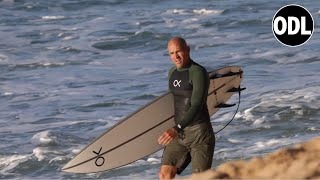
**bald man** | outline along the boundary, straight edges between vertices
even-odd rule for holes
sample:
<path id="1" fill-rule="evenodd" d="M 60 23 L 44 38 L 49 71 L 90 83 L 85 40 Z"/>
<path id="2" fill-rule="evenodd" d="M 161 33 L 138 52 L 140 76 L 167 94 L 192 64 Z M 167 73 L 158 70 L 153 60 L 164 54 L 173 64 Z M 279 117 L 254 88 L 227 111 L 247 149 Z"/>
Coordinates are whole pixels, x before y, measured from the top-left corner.
<path id="1" fill-rule="evenodd" d="M 190 48 L 182 37 L 174 37 L 168 43 L 168 51 L 171 59 L 174 65 L 169 72 L 169 88 L 173 95 L 174 99 L 174 104 L 175 120 L 176 126 L 167 130 L 159 137 L 158 142 L 165 146 L 159 176 L 160 179 L 170 179 L 174 178 L 176 174 L 180 174 L 188 165 L 191 161 L 192 167 L 192 173 L 199 173 L 211 168 L 212 161 L 215 143 L 215 136 L 211 124 L 206 102 L 207 102 L 207 97 L 209 85 L 209 78 L 206 69 L 193 61 L 190 57 Z"/>

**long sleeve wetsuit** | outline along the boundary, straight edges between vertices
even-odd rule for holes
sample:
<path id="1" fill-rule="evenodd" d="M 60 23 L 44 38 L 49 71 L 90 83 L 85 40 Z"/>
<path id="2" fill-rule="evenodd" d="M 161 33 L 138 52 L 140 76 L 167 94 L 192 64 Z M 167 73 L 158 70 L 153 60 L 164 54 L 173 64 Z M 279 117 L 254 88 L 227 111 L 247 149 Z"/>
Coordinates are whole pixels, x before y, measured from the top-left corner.
<path id="1" fill-rule="evenodd" d="M 210 121 L 210 118 L 207 107 L 207 98 L 209 85 L 210 83 L 208 74 L 205 68 L 191 60 L 187 67 L 181 68 L 172 67 L 169 72 L 169 89 L 173 94 L 174 98 L 175 120 L 176 125 L 179 129 L 183 129 L 187 126 L 201 123 L 202 122 Z"/>

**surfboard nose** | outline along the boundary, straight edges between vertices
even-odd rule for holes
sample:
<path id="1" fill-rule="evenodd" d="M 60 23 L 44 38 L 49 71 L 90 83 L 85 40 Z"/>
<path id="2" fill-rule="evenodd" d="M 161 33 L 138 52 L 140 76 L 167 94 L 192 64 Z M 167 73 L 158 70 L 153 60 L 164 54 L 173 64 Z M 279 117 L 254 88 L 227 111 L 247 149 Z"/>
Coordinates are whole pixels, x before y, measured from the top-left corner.
<path id="1" fill-rule="evenodd" d="M 71 172 L 69 171 L 70 167 L 69 163 L 70 165 L 70 163 L 71 162 L 68 163 L 60 169 L 65 172 Z"/>
<path id="2" fill-rule="evenodd" d="M 73 166 L 74 168 L 75 164 L 73 162 L 73 160 L 69 161 L 66 165 L 63 166 L 61 170 L 65 172 L 74 172 L 72 169 Z"/>
<path id="3" fill-rule="evenodd" d="M 75 161 L 78 161 L 78 158 L 74 159 L 73 159 L 69 162 L 63 167 L 62 168 L 61 170 L 65 172 L 74 173 L 88 173 L 95 172 L 95 170 L 93 170 L 91 166 L 88 166 L 88 165 L 84 163 L 80 163 L 80 164 Z"/>

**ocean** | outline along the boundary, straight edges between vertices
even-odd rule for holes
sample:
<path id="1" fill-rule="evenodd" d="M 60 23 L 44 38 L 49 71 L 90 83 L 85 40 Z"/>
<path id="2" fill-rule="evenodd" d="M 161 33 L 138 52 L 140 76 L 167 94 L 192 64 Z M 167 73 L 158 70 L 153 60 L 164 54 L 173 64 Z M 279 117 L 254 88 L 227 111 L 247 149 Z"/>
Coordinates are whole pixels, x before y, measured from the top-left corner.
<path id="1" fill-rule="evenodd" d="M 1 0 L 0 5 L 0 171 L 0 178 L 35 179 L 157 179 L 161 160 L 162 150 L 131 164 L 112 171 L 86 174 L 75 174 L 62 172 L 61 168 L 85 146 L 123 118 L 167 91 L 168 87 L 167 72 L 172 65 L 166 49 L 167 41 L 174 36 L 183 36 L 190 46 L 192 59 L 206 67 L 208 71 L 231 65 L 241 66 L 245 72 L 242 86 L 248 88 L 242 93 L 239 111 L 230 125 L 217 134 L 213 165 L 215 167 L 227 161 L 245 159 L 266 154 L 278 149 L 319 136 L 320 98 L 320 38 L 319 34 L 320 10 L 320 2 L 311 0 L 301 1 L 267 1 L 263 0 L 251 1 L 235 0 L 217 1 L 117 0 L 58 0 L 52 1 L 30 0 Z M 298 47 L 287 47 L 277 41 L 272 32 L 272 17 L 282 6 L 293 3 L 304 6 L 312 15 L 315 23 L 313 35 L 307 43 Z M 236 107 L 221 110 L 210 119 L 216 132 L 229 121 L 235 112 Z M 191 175 L 190 165 L 181 176 Z M 237 102 L 238 96 L 230 98 L 230 103 Z"/>

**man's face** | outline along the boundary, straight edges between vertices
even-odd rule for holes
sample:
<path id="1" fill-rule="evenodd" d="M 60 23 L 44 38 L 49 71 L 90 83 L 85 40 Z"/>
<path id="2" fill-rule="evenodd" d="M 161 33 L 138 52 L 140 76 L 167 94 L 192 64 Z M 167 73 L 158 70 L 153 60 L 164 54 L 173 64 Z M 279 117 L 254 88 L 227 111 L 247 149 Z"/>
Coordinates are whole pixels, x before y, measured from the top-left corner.
<path id="1" fill-rule="evenodd" d="M 184 67 L 189 64 L 190 58 L 190 54 L 189 56 L 190 50 L 189 46 L 183 45 L 183 44 L 178 42 L 178 41 L 173 40 L 168 43 L 168 50 L 170 57 L 172 61 L 178 69 Z"/>

